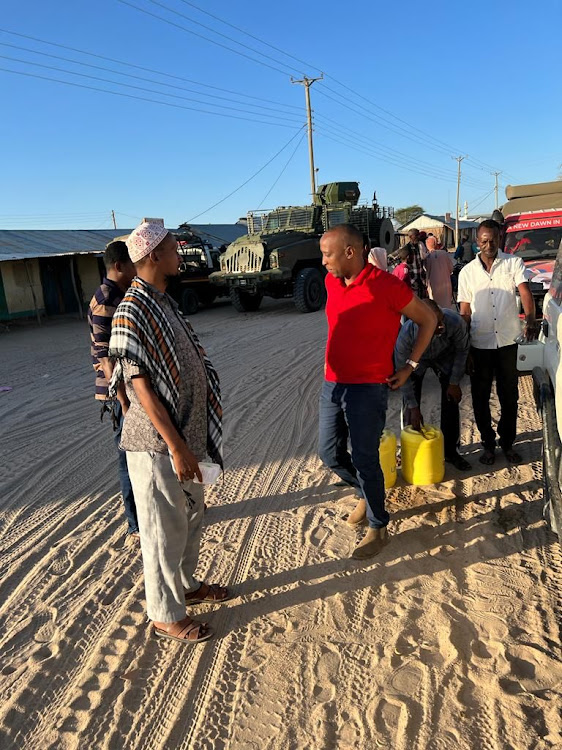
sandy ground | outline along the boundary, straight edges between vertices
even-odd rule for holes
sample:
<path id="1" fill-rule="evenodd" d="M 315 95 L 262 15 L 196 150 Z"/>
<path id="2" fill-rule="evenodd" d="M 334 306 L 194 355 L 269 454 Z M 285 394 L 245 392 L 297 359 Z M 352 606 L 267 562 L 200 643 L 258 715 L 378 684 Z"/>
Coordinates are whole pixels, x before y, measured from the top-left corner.
<path id="1" fill-rule="evenodd" d="M 491 472 L 481 474 L 468 399 L 463 402 L 463 444 L 475 470 L 464 476 L 449 467 L 445 481 L 436 487 L 414 488 L 399 482 L 389 494 L 393 540 L 377 560 L 364 564 L 349 560 L 356 533 L 342 522 L 354 500 L 317 461 L 315 446 L 325 324 L 323 314 L 299 315 L 289 301 L 269 302 L 257 314 L 237 315 L 228 304 L 200 313 L 193 322 L 221 374 L 225 401 L 227 471 L 224 485 L 210 488 L 199 575 L 231 585 L 235 598 L 207 617 L 218 637 L 204 645 L 188 647 L 155 640 L 143 612 L 142 570 L 139 550 L 125 546 L 115 458 L 108 424 L 100 424 L 88 356 L 86 324 L 69 320 L 0 334 L 0 385 L 13 385 L 13 392 L 0 394 L 1 615 L 0 746 L 4 748 L 97 748 L 278 750 L 388 748 L 392 750 L 537 750 L 562 747 L 560 638 L 562 571 L 560 548 L 541 517 L 541 439 L 528 380 L 523 380 L 519 427 L 524 464 L 512 469 L 500 458 Z M 435 380 L 426 384 L 425 421 L 438 416 Z M 391 396 L 388 425 L 398 430 L 398 395 Z"/>

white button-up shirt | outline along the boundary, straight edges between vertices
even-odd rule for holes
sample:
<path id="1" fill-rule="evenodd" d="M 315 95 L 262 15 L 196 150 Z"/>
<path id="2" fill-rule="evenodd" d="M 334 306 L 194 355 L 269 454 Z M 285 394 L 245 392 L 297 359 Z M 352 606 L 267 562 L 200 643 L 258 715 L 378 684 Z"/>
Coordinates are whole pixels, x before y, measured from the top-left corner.
<path id="1" fill-rule="evenodd" d="M 471 325 L 470 329 L 471 343 L 475 348 L 493 349 L 513 344 L 521 332 L 516 293 L 518 286 L 526 281 L 524 263 L 520 257 L 498 252 L 490 271 L 486 270 L 480 258 L 480 254 L 463 268 L 459 274 L 457 300 L 471 305 Z"/>

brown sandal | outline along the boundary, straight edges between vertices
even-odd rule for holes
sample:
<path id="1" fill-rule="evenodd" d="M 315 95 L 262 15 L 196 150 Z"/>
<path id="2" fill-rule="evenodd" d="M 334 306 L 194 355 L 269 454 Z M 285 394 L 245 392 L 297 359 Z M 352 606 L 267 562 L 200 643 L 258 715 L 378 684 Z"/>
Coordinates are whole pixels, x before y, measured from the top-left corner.
<path id="1" fill-rule="evenodd" d="M 164 630 L 154 626 L 155 635 L 159 638 L 168 639 L 181 642 L 187 644 L 193 644 L 208 640 L 213 635 L 213 631 L 208 627 L 206 623 L 195 621 L 188 617 L 178 622 L 172 623 Z"/>
<path id="2" fill-rule="evenodd" d="M 209 604 L 218 604 L 230 600 L 231 596 L 227 588 L 216 584 L 211 584 L 201 583 L 200 587 L 195 592 L 185 592 L 186 605 Z"/>

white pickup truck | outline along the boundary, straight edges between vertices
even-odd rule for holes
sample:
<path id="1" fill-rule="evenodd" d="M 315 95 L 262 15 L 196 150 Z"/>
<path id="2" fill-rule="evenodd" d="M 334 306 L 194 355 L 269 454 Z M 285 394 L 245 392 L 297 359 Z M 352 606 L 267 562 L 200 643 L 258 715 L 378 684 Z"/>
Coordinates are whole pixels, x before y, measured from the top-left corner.
<path id="1" fill-rule="evenodd" d="M 518 369 L 522 372 L 532 372 L 535 389 L 535 398 L 542 421 L 543 441 L 543 475 L 544 481 L 545 515 L 562 543 L 562 360 L 561 356 L 562 334 L 562 241 L 557 254 L 550 286 L 544 300 L 541 330 L 538 341 L 519 345 L 518 353 Z"/>

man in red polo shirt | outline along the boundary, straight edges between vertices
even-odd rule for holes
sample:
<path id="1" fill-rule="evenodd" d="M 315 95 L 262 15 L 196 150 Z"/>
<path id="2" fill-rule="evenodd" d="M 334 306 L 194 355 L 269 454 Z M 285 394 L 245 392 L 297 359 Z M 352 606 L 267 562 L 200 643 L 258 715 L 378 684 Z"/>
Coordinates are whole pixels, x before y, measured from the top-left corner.
<path id="1" fill-rule="evenodd" d="M 376 555 L 389 541 L 387 527 L 389 516 L 385 508 L 384 478 L 379 461 L 379 444 L 385 422 L 389 388 L 395 390 L 405 383 L 431 340 L 436 324 L 436 315 L 415 296 L 404 282 L 364 261 L 362 234 L 352 225 L 344 224 L 327 231 L 319 242 L 326 271 L 328 338 L 326 350 L 325 377 L 320 401 L 319 422 L 319 452 L 321 460 L 345 482 L 354 488 L 362 499 L 347 521 L 357 526 L 366 518 L 369 528 L 363 540 L 354 550 L 353 557 L 361 559 Z M 394 373 L 393 352 L 403 314 L 418 324 L 418 334 L 409 359 L 404 367 Z M 351 456 L 348 451 L 348 437 L 351 444 Z"/>

